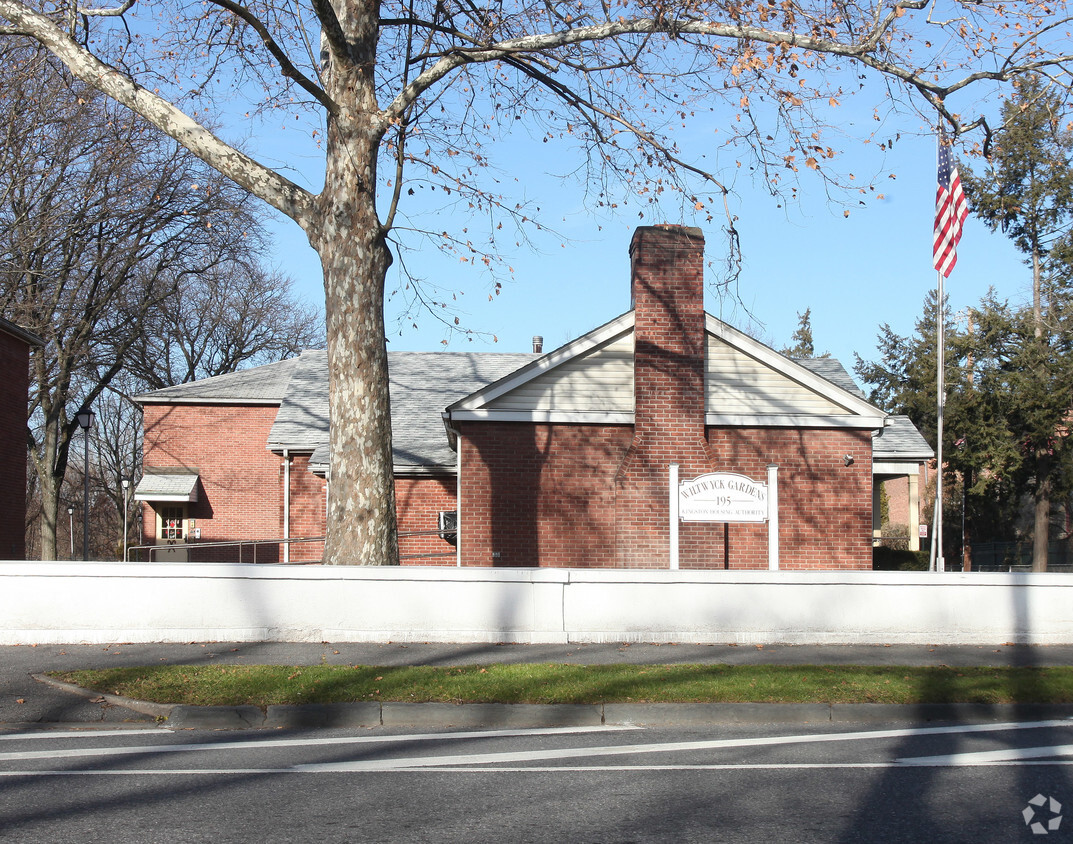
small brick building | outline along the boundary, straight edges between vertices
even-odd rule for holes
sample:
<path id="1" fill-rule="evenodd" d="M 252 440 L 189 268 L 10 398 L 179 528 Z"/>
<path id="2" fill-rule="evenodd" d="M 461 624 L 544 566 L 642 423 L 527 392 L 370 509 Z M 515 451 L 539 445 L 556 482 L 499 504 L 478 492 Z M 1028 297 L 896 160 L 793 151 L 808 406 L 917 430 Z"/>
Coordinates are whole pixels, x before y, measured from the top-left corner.
<path id="1" fill-rule="evenodd" d="M 763 482 L 768 465 L 778 466 L 780 568 L 792 569 L 870 569 L 877 484 L 883 479 L 915 474 L 932 452 L 910 422 L 872 407 L 837 360 L 793 361 L 703 311 L 703 236 L 698 229 L 659 225 L 637 229 L 630 247 L 632 310 L 549 354 L 389 353 L 400 552 L 405 564 L 667 568 L 669 561 L 669 466 L 675 463 L 683 480 L 713 472 L 730 472 Z M 312 350 L 293 360 L 150 393 L 139 399 L 145 411 L 144 477 L 136 493 L 145 506 L 146 541 L 225 541 L 323 535 L 324 528 L 328 442 L 326 354 Z M 767 568 L 767 525 L 681 522 L 678 539 L 681 568 Z M 320 547 L 296 545 L 288 552 L 290 561 L 318 558 Z M 274 545 L 258 561 L 280 560 Z"/>
<path id="2" fill-rule="evenodd" d="M 41 338 L 0 317 L 0 370 L 6 374 L 0 385 L 0 473 L 5 479 L 6 492 L 3 497 L 3 506 L 0 510 L 0 559 L 20 560 L 25 558 L 27 469 L 26 435 L 29 381 L 29 347 L 43 345 Z"/>

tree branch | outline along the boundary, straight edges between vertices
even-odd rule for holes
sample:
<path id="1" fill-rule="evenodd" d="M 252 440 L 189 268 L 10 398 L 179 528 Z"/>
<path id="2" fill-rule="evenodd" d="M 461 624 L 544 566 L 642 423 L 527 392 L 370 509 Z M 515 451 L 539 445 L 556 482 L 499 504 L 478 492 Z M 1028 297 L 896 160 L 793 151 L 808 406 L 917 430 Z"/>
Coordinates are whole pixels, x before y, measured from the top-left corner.
<path id="1" fill-rule="evenodd" d="M 331 115 L 338 114 L 338 106 L 322 88 L 297 69 L 287 54 L 273 37 L 264 23 L 245 6 L 231 0 L 209 0 L 213 3 L 230 12 L 250 26 L 260 37 L 270 55 L 279 63 L 280 71 L 283 76 L 292 80 L 322 105 Z"/>
<path id="2" fill-rule="evenodd" d="M 86 7 L 77 7 L 78 14 L 90 17 L 108 17 L 121 16 L 136 4 L 136 0 L 126 0 L 120 6 L 112 8 L 105 8 L 97 9 Z"/>
<path id="3" fill-rule="evenodd" d="M 70 38 L 47 17 L 14 0 L 0 0 L 0 15 L 19 27 L 20 31 L 39 42 L 64 63 L 74 76 L 130 109 L 195 154 L 201 160 L 306 228 L 313 222 L 313 196 L 309 192 L 225 142 L 165 99 L 136 84 L 116 68 L 101 61 Z"/>

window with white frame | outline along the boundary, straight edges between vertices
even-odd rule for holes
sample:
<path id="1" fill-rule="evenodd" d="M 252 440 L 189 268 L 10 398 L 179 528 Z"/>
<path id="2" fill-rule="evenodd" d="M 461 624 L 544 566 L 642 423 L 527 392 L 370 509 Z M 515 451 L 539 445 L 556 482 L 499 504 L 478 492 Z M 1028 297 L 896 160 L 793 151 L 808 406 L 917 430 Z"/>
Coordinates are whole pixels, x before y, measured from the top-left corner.
<path id="1" fill-rule="evenodd" d="M 159 538 L 163 540 L 181 541 L 185 540 L 185 507 L 180 505 L 167 505 L 160 507 L 158 512 L 159 520 Z"/>

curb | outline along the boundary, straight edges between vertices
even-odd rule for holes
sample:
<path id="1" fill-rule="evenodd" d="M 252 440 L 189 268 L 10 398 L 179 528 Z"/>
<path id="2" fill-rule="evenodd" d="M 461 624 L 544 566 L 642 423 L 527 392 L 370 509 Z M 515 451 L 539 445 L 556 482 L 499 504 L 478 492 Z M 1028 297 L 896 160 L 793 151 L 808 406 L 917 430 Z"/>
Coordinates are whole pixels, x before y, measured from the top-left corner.
<path id="1" fill-rule="evenodd" d="M 854 724 L 950 722 L 973 723 L 1073 719 L 1073 704 L 864 704 L 704 703 L 511 704 L 479 703 L 467 704 L 388 702 L 253 706 L 201 706 L 153 703 L 90 690 L 40 674 L 32 674 L 34 679 L 60 690 L 91 700 L 122 707 L 155 718 L 162 728 L 217 730 L 337 728 L 537 728 L 590 726 L 647 726 L 652 727 L 823 723 Z"/>
<path id="2" fill-rule="evenodd" d="M 579 705 L 405 703 L 367 703 L 310 705 L 272 705 L 263 710 L 253 706 L 223 707 L 174 706 L 162 726 L 169 729 L 204 729 L 393 728 L 538 728 L 588 726 L 644 726 L 653 727 L 774 724 L 795 725 L 811 723 L 858 724 L 950 722 L 973 723 L 1073 719 L 1073 704 L 788 704 L 766 703 L 668 704 L 607 704 Z"/>
<path id="3" fill-rule="evenodd" d="M 172 704 L 163 704 L 133 699 L 122 696 L 89 690 L 79 686 L 55 679 L 45 674 L 38 673 L 30 675 L 34 680 L 60 690 L 74 694 L 94 702 L 102 702 L 121 707 L 158 719 L 167 719 L 176 705 Z"/>

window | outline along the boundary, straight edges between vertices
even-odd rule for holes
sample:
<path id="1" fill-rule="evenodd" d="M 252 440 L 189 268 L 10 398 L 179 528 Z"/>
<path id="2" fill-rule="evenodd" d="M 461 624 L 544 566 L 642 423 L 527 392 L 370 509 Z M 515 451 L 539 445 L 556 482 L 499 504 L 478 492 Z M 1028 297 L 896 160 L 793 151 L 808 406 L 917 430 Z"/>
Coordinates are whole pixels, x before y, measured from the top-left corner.
<path id="1" fill-rule="evenodd" d="M 159 511 L 159 519 L 160 525 L 159 538 L 163 540 L 183 541 L 185 537 L 184 530 L 185 507 L 179 506 L 162 506 Z"/>

